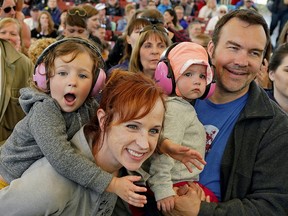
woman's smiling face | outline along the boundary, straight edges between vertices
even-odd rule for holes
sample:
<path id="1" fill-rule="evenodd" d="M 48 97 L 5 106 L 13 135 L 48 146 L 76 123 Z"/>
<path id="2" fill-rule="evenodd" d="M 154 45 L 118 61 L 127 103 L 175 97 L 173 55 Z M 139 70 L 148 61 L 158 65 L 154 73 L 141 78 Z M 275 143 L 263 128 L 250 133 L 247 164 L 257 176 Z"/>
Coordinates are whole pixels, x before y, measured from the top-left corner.
<path id="1" fill-rule="evenodd" d="M 154 107 L 147 115 L 142 118 L 132 120 L 118 124 L 116 123 L 118 119 L 116 114 L 111 126 L 106 132 L 103 143 L 102 147 L 99 152 L 99 154 L 105 154 L 109 160 L 110 167 L 109 170 L 117 170 L 123 166 L 128 170 L 132 170 L 131 171 L 139 169 L 142 164 L 147 158 L 151 156 L 155 149 L 156 148 L 163 121 L 165 109 L 162 101 L 159 97 Z M 101 108 L 97 113 L 100 124 L 103 124 L 105 113 Z M 140 109 L 140 114 L 142 111 Z"/>

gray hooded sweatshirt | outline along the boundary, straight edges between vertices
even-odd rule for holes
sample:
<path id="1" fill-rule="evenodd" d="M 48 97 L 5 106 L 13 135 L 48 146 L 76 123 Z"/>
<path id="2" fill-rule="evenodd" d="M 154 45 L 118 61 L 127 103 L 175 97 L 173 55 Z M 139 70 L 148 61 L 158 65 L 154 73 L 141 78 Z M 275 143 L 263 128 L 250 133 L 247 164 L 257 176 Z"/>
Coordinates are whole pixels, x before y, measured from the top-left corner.
<path id="1" fill-rule="evenodd" d="M 4 179 L 10 183 L 13 179 L 18 178 L 37 160 L 45 156 L 49 162 L 54 168 L 58 172 L 65 177 L 83 186 L 93 190 L 101 194 L 109 184 L 112 178 L 112 175 L 103 171 L 94 163 L 75 151 L 71 146 L 70 140 L 73 136 L 83 125 L 87 123 L 94 114 L 98 105 L 95 99 L 89 97 L 82 106 L 77 111 L 68 113 L 61 111 L 60 107 L 55 100 L 48 95 L 34 90 L 30 88 L 25 88 L 20 90 L 21 95 L 19 99 L 20 104 L 27 116 L 19 122 L 11 135 L 0 149 L 0 174 Z"/>

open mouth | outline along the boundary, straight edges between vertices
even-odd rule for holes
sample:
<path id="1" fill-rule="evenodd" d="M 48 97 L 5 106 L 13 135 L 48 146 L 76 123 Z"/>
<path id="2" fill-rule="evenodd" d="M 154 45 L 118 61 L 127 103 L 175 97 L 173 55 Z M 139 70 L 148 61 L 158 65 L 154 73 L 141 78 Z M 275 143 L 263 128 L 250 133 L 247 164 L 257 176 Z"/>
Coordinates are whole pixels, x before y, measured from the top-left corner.
<path id="1" fill-rule="evenodd" d="M 69 93 L 64 96 L 65 100 L 69 102 L 73 102 L 76 98 L 77 97 L 73 94 Z"/>

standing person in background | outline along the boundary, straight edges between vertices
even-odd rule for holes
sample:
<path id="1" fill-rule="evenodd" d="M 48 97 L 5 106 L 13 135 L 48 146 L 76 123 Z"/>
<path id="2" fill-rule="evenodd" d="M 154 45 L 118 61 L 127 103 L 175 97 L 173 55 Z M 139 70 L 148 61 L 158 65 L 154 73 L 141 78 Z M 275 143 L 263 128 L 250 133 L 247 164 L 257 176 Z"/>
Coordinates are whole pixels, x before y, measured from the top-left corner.
<path id="1" fill-rule="evenodd" d="M 48 0 L 47 2 L 47 6 L 42 10 L 47 11 L 50 13 L 50 14 L 53 20 L 53 21 L 57 27 L 60 25 L 60 21 L 61 11 L 58 6 L 57 1 L 58 0 Z"/>
<path id="2" fill-rule="evenodd" d="M 272 84 L 273 88 L 271 90 L 267 90 L 267 92 L 270 98 L 276 102 L 287 114 L 288 112 L 288 88 L 287 90 L 288 82 L 287 66 L 288 64 L 288 43 L 286 43 L 281 45 L 275 50 L 274 51 L 269 63 L 269 77 L 272 82 Z"/>
<path id="3" fill-rule="evenodd" d="M 282 30 L 280 34 L 279 38 L 277 42 L 277 46 L 279 46 L 285 43 L 288 43 L 288 21 L 287 21 Z"/>
<path id="4" fill-rule="evenodd" d="M 25 115 L 18 101 L 20 94 L 19 89 L 29 86 L 28 81 L 32 76 L 34 66 L 30 59 L 23 54 L 16 51 L 14 47 L 7 41 L 0 39 L 0 59 L 1 63 L 0 78 L 0 147 L 10 135 L 14 129 L 15 126 Z"/>
<path id="5" fill-rule="evenodd" d="M 276 28 L 279 23 L 279 31 L 280 32 L 276 33 L 277 37 L 276 42 L 277 44 L 278 39 L 285 24 L 288 20 L 288 5 L 286 4 L 284 4 L 284 0 L 274 0 L 273 3 L 273 4 L 270 10 L 271 14 L 271 22 L 269 27 L 270 31 L 270 35 L 273 35 L 274 31 Z"/>
<path id="6" fill-rule="evenodd" d="M 287 170 L 288 164 L 287 158 L 288 152 L 287 144 L 288 136 L 288 116 L 274 102 L 270 100 L 265 91 L 254 82 L 256 75 L 259 71 L 264 58 L 270 55 L 271 45 L 269 30 L 266 22 L 262 15 L 253 10 L 235 10 L 222 17 L 217 24 L 211 41 L 208 46 L 208 50 L 215 73 L 216 79 L 216 88 L 214 93 L 208 100 L 196 100 L 195 107 L 199 119 L 206 129 L 206 133 L 208 137 L 207 144 L 206 160 L 207 164 L 200 176 L 200 182 L 214 192 L 220 199 L 220 203 L 208 203 L 198 195 L 198 189 L 194 184 L 179 191 L 183 195 L 175 197 L 175 213 L 182 216 L 207 215 L 223 216 L 228 215 L 246 216 L 265 215 L 288 215 L 288 174 Z"/>
<path id="7" fill-rule="evenodd" d="M 155 78 L 154 77 L 155 70 L 160 59 L 162 52 L 172 43 L 168 36 L 168 31 L 163 26 L 158 24 L 159 25 L 149 25 L 145 26 L 141 31 L 140 29 L 140 34 L 136 44 L 132 51 L 129 67 L 129 71 L 136 72 L 140 72 L 151 78 Z"/>

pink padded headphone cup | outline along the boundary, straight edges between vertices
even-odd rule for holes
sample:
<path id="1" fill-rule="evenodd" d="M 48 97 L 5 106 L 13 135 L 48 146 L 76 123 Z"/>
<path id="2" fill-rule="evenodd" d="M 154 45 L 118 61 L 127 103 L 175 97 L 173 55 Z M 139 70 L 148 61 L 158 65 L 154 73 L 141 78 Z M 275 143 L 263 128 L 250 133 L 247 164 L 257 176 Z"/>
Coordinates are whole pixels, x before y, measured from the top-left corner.
<path id="1" fill-rule="evenodd" d="M 35 69 L 35 72 L 33 76 L 33 81 L 35 81 L 36 82 L 38 87 L 44 90 L 47 90 L 46 77 L 46 72 L 44 63 L 39 64 Z"/>
<path id="2" fill-rule="evenodd" d="M 172 79 L 167 77 L 168 75 L 169 70 L 165 62 L 160 61 L 162 62 L 159 62 L 156 68 L 154 75 L 154 79 L 158 85 L 162 88 L 165 93 L 165 94 L 169 95 L 171 94 L 173 90 Z"/>
<path id="3" fill-rule="evenodd" d="M 98 78 L 94 87 L 91 92 L 91 96 L 95 97 L 96 96 L 100 93 L 99 92 L 104 86 L 106 78 L 106 74 L 103 69 L 100 69 L 99 73 Z"/>

